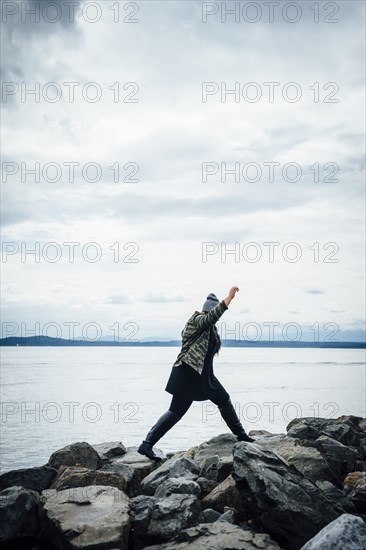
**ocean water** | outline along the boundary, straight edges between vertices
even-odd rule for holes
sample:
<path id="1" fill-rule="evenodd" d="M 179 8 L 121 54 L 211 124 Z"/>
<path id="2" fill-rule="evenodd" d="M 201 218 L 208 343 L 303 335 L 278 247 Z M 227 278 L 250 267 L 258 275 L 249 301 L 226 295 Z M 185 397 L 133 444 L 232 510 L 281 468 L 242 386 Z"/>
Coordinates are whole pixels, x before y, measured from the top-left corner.
<path id="1" fill-rule="evenodd" d="M 73 442 L 86 441 L 92 444 L 109 441 L 122 441 L 125 446 L 136 446 L 142 441 L 150 428 L 169 406 L 172 396 L 163 390 L 179 350 L 177 347 L 114 348 L 2 347 L 1 352 L 1 471 L 45 464 L 53 451 Z M 304 416 L 332 418 L 349 414 L 366 417 L 366 381 L 365 350 L 301 349 L 273 349 L 267 348 L 247 349 L 222 348 L 219 357 L 214 358 L 214 372 L 228 392 L 246 431 L 264 429 L 274 433 L 286 433 L 286 426 L 294 418 Z M 194 402 L 186 414 L 155 446 L 164 452 L 182 450 L 229 431 L 216 406 L 209 400 L 201 402 Z"/>

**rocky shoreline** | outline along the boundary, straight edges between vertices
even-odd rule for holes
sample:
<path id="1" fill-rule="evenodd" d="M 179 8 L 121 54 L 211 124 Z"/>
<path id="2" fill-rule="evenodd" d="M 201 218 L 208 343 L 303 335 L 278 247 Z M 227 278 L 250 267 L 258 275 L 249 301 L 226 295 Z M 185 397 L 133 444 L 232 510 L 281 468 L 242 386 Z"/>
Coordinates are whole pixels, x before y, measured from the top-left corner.
<path id="1" fill-rule="evenodd" d="M 137 453 L 137 447 L 125 447 L 121 441 L 96 444 L 77 442 L 55 451 L 45 466 L 8 471 L 0 476 L 0 548 L 12 550 L 142 550 L 258 549 L 271 550 L 360 550 L 366 548 L 366 417 L 342 416 L 335 419 L 305 417 L 293 419 L 286 428 L 286 434 L 275 434 L 262 430 L 252 430 L 248 434 L 257 440 L 253 443 L 239 442 L 231 432 L 221 434 L 195 447 L 164 456 L 157 448 L 153 450 L 165 459 L 158 464 Z"/>

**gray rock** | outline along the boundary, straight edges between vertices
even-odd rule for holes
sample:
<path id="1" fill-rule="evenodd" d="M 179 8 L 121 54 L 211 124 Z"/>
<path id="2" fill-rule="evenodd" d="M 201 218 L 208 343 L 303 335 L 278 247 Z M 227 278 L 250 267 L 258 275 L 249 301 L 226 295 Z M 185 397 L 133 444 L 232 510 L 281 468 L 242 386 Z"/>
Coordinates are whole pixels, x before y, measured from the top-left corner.
<path id="1" fill-rule="evenodd" d="M 366 523 L 360 518 L 350 514 L 343 514 L 326 526 L 314 537 L 305 544 L 300 550 L 364 550 L 366 547 Z"/>
<path id="2" fill-rule="evenodd" d="M 220 516 L 217 521 L 222 521 L 233 524 L 236 524 L 235 510 L 229 508 L 222 514 Z"/>
<path id="3" fill-rule="evenodd" d="M 254 528 L 268 533 L 277 541 L 289 550 L 297 549 L 327 524 L 335 519 L 339 513 L 319 488 L 304 476 L 299 470 L 277 454 L 269 449 L 264 449 L 260 444 L 243 442 L 237 442 L 234 448 L 234 456 L 232 477 L 236 482 L 245 504 L 250 507 Z"/>
<path id="4" fill-rule="evenodd" d="M 270 436 L 262 437 L 258 440 L 258 444 L 263 448 L 270 450 L 274 452 L 286 460 L 290 464 L 294 465 L 299 471 L 309 479 L 314 482 L 318 480 L 322 480 L 335 481 L 335 476 L 321 452 L 316 448 L 301 445 L 301 440 L 281 434 Z"/>
<path id="5" fill-rule="evenodd" d="M 0 491 L 11 486 L 21 486 L 27 489 L 30 489 L 34 491 L 40 492 L 50 487 L 57 473 L 55 469 L 45 465 L 43 466 L 30 468 L 26 468 L 8 471 L 0 475 Z"/>
<path id="6" fill-rule="evenodd" d="M 231 454 L 229 455 L 224 455 L 219 457 L 218 455 L 207 456 L 201 459 L 199 463 L 200 471 L 200 476 L 213 481 L 221 482 L 229 476 L 231 472 L 233 459 Z M 195 459 L 196 463 L 199 459 Z"/>
<path id="7" fill-rule="evenodd" d="M 302 418 L 295 418 L 288 424 L 286 428 L 288 436 L 315 441 L 319 437 L 323 435 L 328 436 L 346 445 L 353 445 L 358 446 L 360 443 L 360 434 L 355 425 L 349 422 L 342 421 L 341 418 L 337 419 L 330 419 L 314 417 L 304 417 Z"/>
<path id="8" fill-rule="evenodd" d="M 161 484 L 167 479 L 171 477 L 183 477 L 188 480 L 196 480 L 199 476 L 199 469 L 196 463 L 191 459 L 184 457 L 180 458 L 170 458 L 145 477 L 141 483 L 141 490 L 144 494 L 153 495 L 160 484 Z"/>
<path id="9" fill-rule="evenodd" d="M 127 487 L 127 481 L 121 474 L 112 472 L 107 472 L 99 470 L 90 470 L 86 468 L 61 466 L 58 471 L 57 476 L 50 488 L 60 490 L 78 487 L 83 487 L 93 485 L 101 485 L 115 487 L 125 492 Z"/>
<path id="10" fill-rule="evenodd" d="M 92 446 L 98 453 L 103 463 L 113 458 L 124 455 L 127 451 L 125 446 L 119 441 L 112 442 L 105 442 L 96 444 L 92 444 Z"/>
<path id="11" fill-rule="evenodd" d="M 320 451 L 327 461 L 335 476 L 339 481 L 341 483 L 347 474 L 354 471 L 356 466 L 357 454 L 355 450 L 328 436 L 323 435 L 318 437 L 314 443 L 319 451 Z"/>
<path id="12" fill-rule="evenodd" d="M 157 464 L 156 462 L 137 452 L 138 446 L 131 446 L 126 448 L 126 453 L 120 458 L 117 460 L 123 460 L 126 464 L 130 464 L 134 466 L 134 468 L 136 464 L 141 464 L 147 462 L 151 462 L 153 466 Z M 154 447 L 154 451 L 156 455 L 165 460 L 165 456 L 163 452 L 158 448 Z"/>
<path id="13" fill-rule="evenodd" d="M 152 496 L 140 495 L 130 499 L 131 534 L 133 541 L 133 546 L 134 550 L 139 550 L 145 547 L 148 542 L 148 538 L 147 534 L 151 517 L 151 513 L 156 503 L 156 498 Z"/>
<path id="14" fill-rule="evenodd" d="M 116 473 L 123 476 L 126 480 L 127 484 L 127 493 L 131 496 L 136 496 L 132 494 L 132 490 L 133 486 L 139 484 L 139 477 L 133 466 L 129 464 L 123 462 L 118 459 L 116 459 L 107 463 L 101 467 L 100 471 L 105 472 Z"/>
<path id="15" fill-rule="evenodd" d="M 90 469 L 97 469 L 101 467 L 102 462 L 96 450 L 87 442 L 77 442 L 66 446 L 52 453 L 47 465 L 57 470 L 61 465 L 70 466 L 81 466 Z"/>
<path id="16" fill-rule="evenodd" d="M 227 507 L 234 507 L 237 511 L 239 520 L 245 521 L 251 517 L 250 503 L 248 504 L 245 500 L 235 481 L 231 475 L 218 485 L 207 495 L 201 500 L 201 505 L 203 509 L 213 509 L 221 514 L 224 513 Z"/>
<path id="17" fill-rule="evenodd" d="M 211 482 L 220 482 L 227 478 L 231 471 L 232 465 L 232 453 L 233 447 L 237 440 L 236 436 L 231 433 L 223 433 L 195 447 L 190 448 L 186 451 L 182 451 L 174 453 L 167 453 L 171 460 L 178 458 L 187 458 L 192 460 L 199 468 L 198 476 L 202 486 L 206 484 L 206 493 L 210 491 L 213 487 L 212 483 L 203 482 L 203 478 Z M 185 478 L 189 474 L 182 473 Z M 196 476 L 196 470 L 194 469 L 194 476 Z"/>
<path id="18" fill-rule="evenodd" d="M 221 457 L 228 456 L 232 458 L 233 448 L 237 440 L 236 436 L 231 433 L 225 433 L 214 437 L 207 441 L 201 444 L 195 448 L 195 454 L 194 459 L 199 465 L 203 459 L 217 455 L 217 456 Z"/>
<path id="19" fill-rule="evenodd" d="M 39 520 L 37 515 L 40 495 L 35 491 L 19 486 L 13 486 L 7 488 L 0 492 L 0 525 L 1 523 L 0 538 L 0 542 L 10 541 L 13 539 L 35 536 L 39 530 L 40 526 Z"/>
<path id="20" fill-rule="evenodd" d="M 261 533 L 254 533 L 250 531 L 244 530 L 237 526 L 226 522 L 217 522 L 211 523 L 203 523 L 183 530 L 168 543 L 149 546 L 147 550 L 233 550 L 258 550 L 259 548 L 263 550 L 281 550 L 280 546 L 270 538 L 269 534 Z"/>
<path id="21" fill-rule="evenodd" d="M 134 497 L 141 493 L 141 483 L 148 475 L 159 467 L 159 463 L 149 459 L 137 452 L 137 447 L 127 447 L 126 453 L 122 456 L 110 460 L 102 466 L 101 471 L 110 472 L 114 472 L 122 475 L 127 480 L 127 492 L 130 497 Z M 158 454 L 155 449 L 153 450 Z"/>
<path id="22" fill-rule="evenodd" d="M 192 480 L 181 477 L 176 478 L 174 477 L 169 477 L 163 482 L 158 486 L 154 494 L 155 497 L 160 498 L 169 496 L 174 493 L 179 494 L 190 494 L 198 496 L 201 494 L 201 490 L 200 485 L 196 482 Z"/>
<path id="23" fill-rule="evenodd" d="M 49 489 L 42 492 L 40 513 L 41 517 L 43 538 L 60 548 L 91 550 L 98 548 L 112 549 L 117 548 L 127 548 L 130 528 L 129 505 L 129 499 L 127 495 L 115 487 L 99 486 L 87 486 L 58 491 L 54 489 Z"/>
<path id="24" fill-rule="evenodd" d="M 199 475 L 199 469 L 195 461 L 195 460 L 186 457 L 182 457 L 175 461 L 171 468 L 169 477 L 183 477 L 187 479 L 191 479 L 195 480 Z"/>
<path id="25" fill-rule="evenodd" d="M 181 530 L 199 523 L 203 519 L 202 512 L 199 502 L 196 496 L 192 495 L 172 494 L 171 496 L 157 500 L 151 512 L 151 517 L 148 532 L 148 536 L 162 541 L 166 541 L 172 538 Z"/>
<path id="26" fill-rule="evenodd" d="M 206 523 L 210 523 L 216 521 L 222 514 L 219 512 L 210 508 L 206 508 L 208 509 L 203 510 L 203 515 L 205 524 Z"/>
<path id="27" fill-rule="evenodd" d="M 342 507 L 345 512 L 352 513 L 356 513 L 356 508 L 352 502 L 347 496 L 344 490 L 342 490 L 335 486 L 329 481 L 317 481 L 316 484 L 322 491 L 328 499 L 332 501 L 334 506 Z"/>
<path id="28" fill-rule="evenodd" d="M 133 549 L 158 548 L 279 548 L 278 543 L 288 550 L 296 550 L 344 512 L 366 522 L 366 464 L 366 418 L 345 416 L 337 419 L 301 418 L 293 420 L 288 426 L 288 434 L 272 434 L 263 430 L 251 431 L 250 435 L 256 435 L 256 443 L 237 442 L 235 434 L 224 433 L 188 450 L 175 453 L 169 460 L 158 450 L 165 462 L 159 464 L 137 453 L 137 447 L 124 447 L 121 442 L 110 442 L 91 445 L 85 442 L 75 443 L 53 453 L 45 466 L 8 472 L 0 476 L 0 484 L 23 483 L 42 491 L 37 518 L 41 518 L 43 528 L 37 533 L 41 546 L 53 543 L 56 547 L 86 549 L 106 548 L 113 550 L 132 544 Z M 132 541 L 128 542 L 129 522 L 128 498 L 123 490 L 131 496 Z M 126 508 L 117 514 L 121 493 Z M 48 479 L 58 471 L 50 490 Z"/>
<path id="29" fill-rule="evenodd" d="M 201 509 L 198 499 L 193 495 L 174 494 L 165 498 L 159 499 L 150 496 L 142 495 L 135 497 L 130 501 L 131 509 L 132 533 L 134 549 L 142 548 L 150 544 L 165 542 L 187 527 L 195 525 L 204 518 Z"/>
<path id="30" fill-rule="evenodd" d="M 343 415 L 335 419 L 339 422 L 345 423 L 348 424 L 356 430 L 366 435 L 366 418 L 356 416 L 352 415 Z"/>

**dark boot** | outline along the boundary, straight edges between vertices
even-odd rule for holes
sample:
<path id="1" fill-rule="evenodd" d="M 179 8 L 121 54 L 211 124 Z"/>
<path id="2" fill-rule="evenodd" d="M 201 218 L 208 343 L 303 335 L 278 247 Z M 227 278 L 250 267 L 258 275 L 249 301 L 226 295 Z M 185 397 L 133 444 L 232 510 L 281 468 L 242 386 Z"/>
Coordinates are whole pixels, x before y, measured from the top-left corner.
<path id="1" fill-rule="evenodd" d="M 222 417 L 225 421 L 232 433 L 237 436 L 237 440 L 240 441 L 254 442 L 255 440 L 246 434 L 244 429 L 232 403 L 230 397 L 227 402 L 223 405 L 219 407 L 220 412 Z"/>
<path id="2" fill-rule="evenodd" d="M 167 410 L 158 420 L 148 433 L 145 440 L 141 444 L 138 449 L 139 453 L 149 458 L 158 462 L 163 459 L 155 454 L 152 448 L 158 440 L 162 438 L 164 434 L 176 424 L 180 420 L 181 416 L 174 412 L 169 410 Z"/>

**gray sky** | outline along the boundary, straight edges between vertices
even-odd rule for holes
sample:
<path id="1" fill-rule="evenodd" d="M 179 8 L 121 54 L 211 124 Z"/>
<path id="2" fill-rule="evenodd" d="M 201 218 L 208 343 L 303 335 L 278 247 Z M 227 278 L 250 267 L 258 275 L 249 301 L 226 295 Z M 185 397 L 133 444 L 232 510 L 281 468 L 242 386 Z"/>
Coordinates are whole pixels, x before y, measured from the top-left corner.
<path id="1" fill-rule="evenodd" d="M 241 290 L 221 320 L 229 331 L 239 322 L 240 336 L 255 337 L 255 329 L 245 332 L 251 322 L 260 327 L 263 339 L 268 339 L 268 323 L 278 323 L 278 340 L 288 322 L 301 327 L 303 339 L 312 340 L 317 326 L 322 340 L 334 331 L 333 339 L 363 340 L 365 306 L 364 283 L 364 43 L 365 3 L 356 1 L 330 3 L 340 9 L 334 14 L 320 2 L 319 22 L 314 22 L 313 2 L 296 2 L 302 13 L 297 22 L 294 9 L 284 13 L 277 7 L 271 24 L 264 2 L 258 2 L 258 22 L 246 21 L 255 17 L 252 10 L 243 15 L 246 2 L 240 2 L 239 22 L 219 11 L 222 2 L 168 1 L 120 2 L 119 21 L 114 22 L 113 2 L 76 2 L 74 21 L 64 1 L 58 0 L 59 12 L 42 1 L 39 21 L 24 10 L 37 8 L 37 2 L 13 2 L 2 28 L 2 160 L 3 164 L 2 193 L 3 252 L 2 275 L 2 336 L 10 335 L 9 321 L 16 324 L 15 336 L 55 322 L 67 337 L 66 323 L 77 323 L 74 334 L 78 337 L 89 323 L 97 323 L 104 338 L 117 323 L 122 337 L 129 338 L 135 326 L 134 338 L 178 338 L 187 318 L 202 305 L 209 291 L 223 299 L 234 284 Z M 96 242 L 101 258 L 96 263 L 83 258 L 82 248 Z M 239 165 L 239 181 L 232 175 L 222 178 L 221 164 L 231 169 Z M 20 251 L 40 246 L 39 262 Z M 114 181 L 116 162 L 120 168 L 120 181 L 129 174 L 136 182 Z M 25 172 L 40 164 L 40 182 Z M 202 163 L 217 173 L 202 180 Z M 114 102 L 118 82 L 120 95 L 136 102 Z M 39 100 L 24 92 L 38 85 L 40 92 Z M 214 93 L 202 101 L 204 82 Z M 69 260 L 70 242 L 76 244 L 74 263 Z M 273 102 L 269 100 L 269 82 L 276 83 Z M 76 163 L 74 182 L 69 176 L 69 163 Z M 52 262 L 56 249 L 47 243 L 57 243 L 60 261 Z M 278 163 L 270 182 L 268 163 Z M 220 95 L 236 86 L 240 95 Z M 274 242 L 274 261 L 269 261 L 269 245 Z M 75 99 L 71 103 L 69 83 L 74 83 Z M 95 246 L 83 248 L 94 259 Z M 203 22 L 203 12 L 218 9 Z M 118 243 L 121 261 L 114 261 Z M 315 181 L 315 167 L 319 165 L 319 181 Z M 255 167 L 263 171 L 255 182 Z M 301 254 L 299 261 L 290 261 L 294 254 Z M 95 92 L 101 93 L 100 101 L 94 102 Z M 297 182 L 295 168 L 302 170 Z M 212 251 L 204 259 L 203 250 Z"/>

